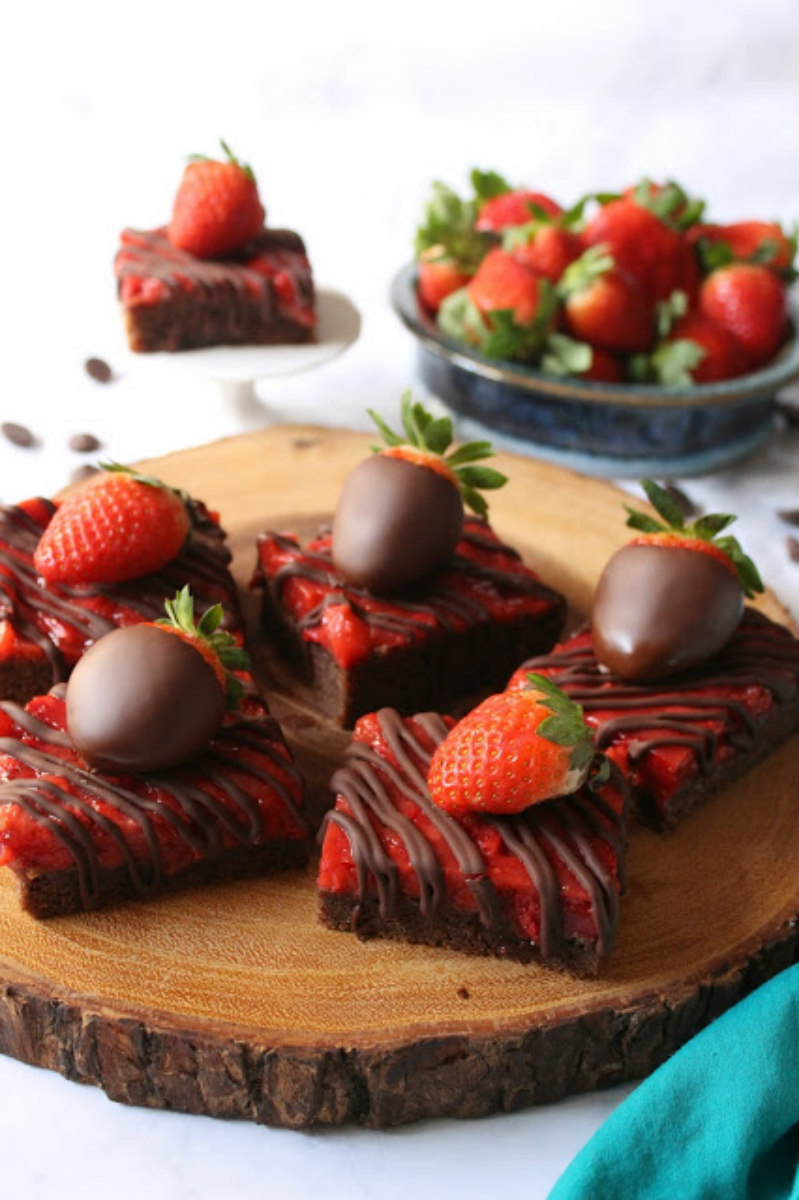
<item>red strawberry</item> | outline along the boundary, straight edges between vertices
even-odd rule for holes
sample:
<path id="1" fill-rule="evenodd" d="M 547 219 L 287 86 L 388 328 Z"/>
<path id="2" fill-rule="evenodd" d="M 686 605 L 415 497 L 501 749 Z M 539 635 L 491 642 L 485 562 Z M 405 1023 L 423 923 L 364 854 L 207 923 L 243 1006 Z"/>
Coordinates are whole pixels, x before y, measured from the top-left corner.
<path id="1" fill-rule="evenodd" d="M 690 239 L 698 245 L 702 259 L 710 268 L 726 265 L 734 261 L 758 263 L 780 273 L 790 274 L 796 253 L 796 237 L 788 237 L 777 222 L 743 221 L 727 225 L 698 225 L 689 231 Z"/>
<path id="2" fill-rule="evenodd" d="M 627 506 L 628 525 L 642 532 L 610 558 L 599 581 L 593 605 L 593 641 L 599 661 L 625 680 L 655 680 L 676 674 L 710 658 L 725 644 L 736 628 L 743 611 L 744 598 L 764 589 L 756 568 L 732 536 L 717 537 L 735 518 L 728 514 L 708 514 L 687 525 L 681 510 L 669 494 L 649 479 L 641 483 L 662 521 Z"/>
<path id="3" fill-rule="evenodd" d="M 703 352 L 696 366 L 689 369 L 691 381 L 698 383 L 714 382 L 739 376 L 749 370 L 749 359 L 740 342 L 725 328 L 697 311 L 689 313 L 675 324 L 666 340 L 669 345 L 679 342 L 690 341 Z M 661 383 L 673 382 L 661 376 Z"/>
<path id="4" fill-rule="evenodd" d="M 242 246 L 258 233 L 264 224 L 265 213 L 259 198 L 256 181 L 251 168 L 236 159 L 226 144 L 221 141 L 227 161 L 212 160 L 201 156 L 194 156 L 185 170 L 174 201 L 172 216 L 168 229 L 169 240 L 177 247 L 201 258 L 209 258 L 224 255 Z"/>
<path id="5" fill-rule="evenodd" d="M 420 301 L 432 312 L 437 312 L 443 300 L 468 282 L 470 275 L 463 270 L 455 259 L 447 255 L 442 247 L 430 247 L 421 254 L 418 266 L 418 292 Z"/>
<path id="6" fill-rule="evenodd" d="M 468 286 L 469 298 L 482 313 L 488 316 L 493 312 L 507 310 L 511 312 L 514 322 L 520 326 L 530 325 L 539 316 L 542 299 L 541 277 L 513 256 L 500 248 L 495 248 L 486 255 Z"/>
<path id="7" fill-rule="evenodd" d="M 598 381 L 615 382 L 621 382 L 625 379 L 624 364 L 617 356 L 592 346 L 592 361 L 588 369 L 578 373 L 581 378 Z"/>
<path id="8" fill-rule="evenodd" d="M 528 240 L 522 244 L 506 247 L 518 261 L 554 283 L 558 281 L 568 266 L 582 255 L 585 248 L 578 234 L 555 224 L 534 223 L 531 228 Z"/>
<path id="9" fill-rule="evenodd" d="M 348 476 L 341 493 L 333 521 L 332 556 L 337 570 L 352 584 L 377 592 L 391 591 L 421 579 L 445 562 L 455 548 L 462 529 L 464 502 L 482 517 L 487 513 L 487 505 L 477 488 L 496 488 L 505 483 L 505 476 L 490 467 L 474 465 L 494 452 L 488 442 L 468 443 L 446 454 L 452 442 L 452 424 L 449 417 L 434 418 L 406 392 L 402 398 L 401 413 L 405 439 L 392 431 L 379 415 L 369 410 L 388 447 L 358 465 Z"/>
<path id="10" fill-rule="evenodd" d="M 623 198 L 606 203 L 587 223 L 582 237 L 588 246 L 602 245 L 613 258 L 618 268 L 632 276 L 637 282 L 649 291 L 654 301 L 667 299 L 683 277 L 687 275 L 687 259 L 680 232 L 668 225 L 651 211 L 631 199 Z"/>
<path id="11" fill-rule="evenodd" d="M 785 338 L 788 322 L 786 290 L 781 280 L 769 268 L 759 265 L 741 263 L 723 267 L 713 272 L 703 283 L 700 291 L 699 306 L 702 313 L 726 329 L 738 339 L 754 365 L 759 366 L 772 358 Z"/>
<path id="12" fill-rule="evenodd" d="M 459 816 L 470 812 L 515 813 L 541 801 L 575 791 L 584 782 L 595 751 L 581 709 L 544 676 L 530 674 L 527 688 L 491 696 L 455 725 L 433 754 L 427 779 L 431 797 L 441 808 Z"/>
<path id="13" fill-rule="evenodd" d="M 154 573 L 176 556 L 185 541 L 189 530 L 189 518 L 185 503 L 178 493 L 154 478 L 141 475 L 112 463 L 103 472 L 92 477 L 65 498 L 42 536 L 34 555 L 36 569 L 47 582 L 55 584 L 104 583 L 118 582 Z"/>
<path id="14" fill-rule="evenodd" d="M 187 587 L 166 603 L 167 620 L 130 626 L 112 632 L 92 646 L 76 666 L 67 689 L 67 721 L 72 740 L 87 763 L 102 770 L 147 772 L 165 770 L 182 764 L 204 749 L 220 725 L 228 705 L 236 707 L 244 687 L 227 669 L 248 670 L 249 660 L 232 635 L 219 629 L 223 614 L 221 605 L 212 606 L 195 625 L 193 600 Z"/>
<path id="15" fill-rule="evenodd" d="M 475 226 L 479 232 L 500 232 L 507 227 L 521 225 L 527 223 L 538 214 L 536 210 L 541 210 L 546 216 L 558 217 L 563 211 L 558 203 L 544 194 L 524 189 L 517 189 L 490 197 L 484 201 L 479 210 Z"/>
<path id="16" fill-rule="evenodd" d="M 613 258 L 606 253 L 604 247 L 595 246 L 567 269 L 559 285 L 559 293 L 564 299 L 566 324 L 572 336 L 605 350 L 621 353 L 633 353 L 647 350 L 653 343 L 655 331 L 654 308 L 647 295 L 632 276 L 614 266 Z"/>

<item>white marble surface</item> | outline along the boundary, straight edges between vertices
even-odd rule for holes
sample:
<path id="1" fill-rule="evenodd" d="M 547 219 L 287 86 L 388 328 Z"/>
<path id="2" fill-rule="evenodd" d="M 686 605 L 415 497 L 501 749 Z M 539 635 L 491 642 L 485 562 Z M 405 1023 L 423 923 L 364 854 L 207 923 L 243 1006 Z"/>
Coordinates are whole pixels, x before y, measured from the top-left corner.
<path id="1" fill-rule="evenodd" d="M 432 178 L 463 186 L 470 165 L 488 166 L 566 198 L 648 175 L 674 175 L 708 198 L 719 220 L 771 215 L 790 222 L 797 211 L 794 134 L 797 33 L 792 0 L 663 0 L 657 7 L 628 0 L 575 0 L 567 6 L 512 1 L 499 8 L 411 0 L 393 9 L 354 0 L 293 6 L 232 0 L 222 7 L 142 1 L 132 10 L 92 0 L 46 1 L 5 18 L 7 58 L 0 82 L 6 171 L 0 200 L 5 288 L 1 420 L 24 422 L 37 433 L 37 447 L 22 451 L 0 440 L 0 496 L 7 501 L 60 487 L 83 458 L 65 446 L 73 432 L 95 432 L 107 456 L 130 461 L 283 419 L 365 427 L 366 404 L 391 414 L 412 373 L 412 345 L 386 303 L 387 280 L 407 257 L 414 223 Z M 440 1122 L 383 1134 L 351 1131 L 303 1135 L 111 1105 L 101 1094 L 0 1057 L 0 1143 L 4 1193 L 24 1198 L 165 1197 L 400 1197 L 545 1197 L 557 1174 L 628 1089 L 570 1100 L 550 1108 L 463 1125 Z M 361 338 L 343 357 L 313 372 L 263 381 L 257 404 L 238 409 L 209 381 L 130 369 L 114 385 L 99 386 L 82 372 L 86 356 L 112 354 L 117 334 L 109 271 L 119 227 L 163 222 L 187 151 L 211 152 L 220 133 L 255 165 L 271 221 L 293 225 L 306 234 L 320 281 L 346 291 L 364 316 Z M 799 436 L 781 431 L 754 460 L 684 485 L 702 506 L 742 513 L 737 532 L 782 600 L 799 616 L 796 566 L 788 561 L 776 509 L 795 507 Z"/>

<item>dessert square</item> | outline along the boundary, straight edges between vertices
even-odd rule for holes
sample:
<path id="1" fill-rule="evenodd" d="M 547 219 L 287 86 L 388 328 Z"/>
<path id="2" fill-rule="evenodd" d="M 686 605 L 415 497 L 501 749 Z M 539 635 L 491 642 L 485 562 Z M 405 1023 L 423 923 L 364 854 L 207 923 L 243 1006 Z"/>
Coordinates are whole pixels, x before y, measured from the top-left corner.
<path id="1" fill-rule="evenodd" d="M 265 228 L 239 249 L 221 258 L 201 259 L 171 244 L 165 227 L 147 231 L 124 229 L 114 266 L 130 349 L 137 352 L 173 351 L 218 345 L 266 345 L 311 342 L 314 338 L 316 317 L 313 277 L 303 241 L 294 231 Z"/>
<path id="2" fill-rule="evenodd" d="M 332 929 L 353 931 L 361 938 L 379 936 L 542 964 L 583 975 L 592 975 L 613 946 L 623 880 L 626 787 L 618 772 L 597 791 L 585 786 L 572 795 L 541 802 L 511 817 L 472 813 L 456 819 L 432 802 L 426 782 L 431 756 L 455 722 L 432 712 L 403 718 L 395 710 L 384 709 L 359 720 L 343 766 L 334 775 L 330 785 L 336 793 L 335 807 L 326 815 L 318 879 L 320 919 Z"/>
<path id="3" fill-rule="evenodd" d="M 789 630 L 748 606 L 735 633 L 719 653 L 703 664 L 659 683 L 626 683 L 598 663 L 588 627 L 578 632 L 547 654 L 530 659 L 514 673 L 508 687 L 522 687 L 530 670 L 549 677 L 573 700 L 582 705 L 587 724 L 596 730 L 596 746 L 615 762 L 631 786 L 633 808 L 642 821 L 659 830 L 674 828 L 690 811 L 761 760 L 798 727 L 797 686 L 799 675 L 799 643 Z"/>
<path id="4" fill-rule="evenodd" d="M 225 543 L 225 532 L 201 502 L 189 500 L 190 533 L 185 545 L 176 557 L 157 573 L 125 582 L 112 584 L 48 585 L 39 577 L 32 560 L 36 547 L 58 506 L 54 501 L 37 497 L 14 506 L 0 508 L 0 696 L 22 703 L 68 677 L 71 669 L 91 643 L 117 627 L 162 618 L 165 600 L 188 583 L 200 612 L 220 602 L 225 610 L 224 627 L 235 632 L 241 628 L 238 594 L 229 570 L 230 554 Z"/>
<path id="5" fill-rule="evenodd" d="M 296 866 L 307 859 L 306 827 L 302 812 L 302 784 L 277 724 L 250 689 L 239 711 L 229 714 L 205 751 L 188 763 L 158 774 L 110 774 L 87 768 L 66 730 L 64 684 L 22 706 L 8 701 L 0 702 L 0 865 L 8 867 L 16 877 L 22 908 L 39 918 L 98 908 L 131 898 L 145 898 L 191 885 Z"/>
<path id="6" fill-rule="evenodd" d="M 359 716 L 387 705 L 407 714 L 426 709 L 446 710 L 477 692 L 502 686 L 519 658 L 518 647 L 530 647 L 525 653 L 538 653 L 550 647 L 562 629 L 566 608 L 564 597 L 541 582 L 513 549 L 502 542 L 484 520 L 466 515 L 456 551 L 443 566 L 419 582 L 382 596 L 346 582 L 332 564 L 330 531 L 324 527 L 304 548 L 292 534 L 269 532 L 260 535 L 254 585 L 262 590 L 262 623 L 265 634 L 291 664 L 296 674 L 292 686 L 317 709 L 342 726 L 351 726 Z"/>

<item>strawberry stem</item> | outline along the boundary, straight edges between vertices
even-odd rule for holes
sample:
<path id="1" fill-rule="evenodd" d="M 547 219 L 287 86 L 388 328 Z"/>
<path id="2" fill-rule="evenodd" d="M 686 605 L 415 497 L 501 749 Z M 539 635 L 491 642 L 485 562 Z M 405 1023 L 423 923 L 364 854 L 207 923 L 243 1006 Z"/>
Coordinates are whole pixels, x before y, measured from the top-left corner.
<path id="1" fill-rule="evenodd" d="M 483 519 L 487 517 L 488 505 L 478 489 L 492 490 L 503 486 L 508 477 L 491 467 L 474 465 L 477 461 L 493 456 L 494 450 L 490 443 L 485 441 L 466 443 L 447 453 L 453 441 L 452 420 L 448 417 L 435 417 L 419 402 L 413 402 L 411 390 L 406 390 L 401 397 L 400 415 L 405 437 L 400 436 L 392 430 L 379 414 L 371 409 L 367 410 L 388 447 L 407 445 L 437 456 L 451 469 L 464 503 Z M 372 446 L 373 452 L 378 453 L 382 447 Z"/>
<path id="2" fill-rule="evenodd" d="M 680 508 L 668 492 L 651 479 L 642 479 L 641 485 L 648 499 L 662 520 L 658 520 L 628 505 L 624 506 L 628 514 L 627 525 L 644 533 L 674 533 L 684 538 L 705 541 L 718 547 L 730 560 L 736 571 L 745 595 L 750 598 L 765 590 L 756 565 L 744 552 L 737 540 L 729 535 L 719 539 L 719 534 L 738 518 L 731 514 L 705 514 L 687 525 Z"/>
<path id="3" fill-rule="evenodd" d="M 207 609 L 199 621 L 195 621 L 193 596 L 188 586 L 184 586 L 173 599 L 165 601 L 166 617 L 154 622 L 159 625 L 176 629 L 190 638 L 204 643 L 212 650 L 225 670 L 226 680 L 226 695 L 229 709 L 234 709 L 238 707 L 244 691 L 242 683 L 231 671 L 250 671 L 250 657 L 230 633 L 220 628 L 224 613 L 222 605 L 216 604 Z"/>
<path id="4" fill-rule="evenodd" d="M 544 719 L 536 730 L 538 734 L 554 744 L 570 748 L 570 767 L 575 770 L 585 770 L 594 759 L 595 751 L 591 731 L 585 722 L 582 706 L 572 700 L 548 677 L 532 672 L 527 675 L 528 686 L 538 694 L 539 703 L 550 710 L 552 715 Z"/>

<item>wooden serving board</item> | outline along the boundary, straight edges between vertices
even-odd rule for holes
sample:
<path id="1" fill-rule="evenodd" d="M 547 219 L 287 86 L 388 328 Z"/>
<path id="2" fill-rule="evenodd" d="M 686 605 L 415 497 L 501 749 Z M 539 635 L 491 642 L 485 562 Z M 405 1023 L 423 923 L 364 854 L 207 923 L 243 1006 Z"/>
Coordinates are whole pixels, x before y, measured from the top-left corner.
<path id="1" fill-rule="evenodd" d="M 7 870 L 0 873 L 0 1050 L 102 1088 L 115 1100 L 296 1127 L 354 1121 L 379 1127 L 431 1116 L 472 1116 L 506 1110 L 646 1074 L 713 1017 L 791 960 L 795 952 L 799 891 L 795 854 L 799 822 L 796 738 L 665 838 L 633 828 L 617 948 L 595 981 L 576 980 L 545 969 L 383 941 L 364 943 L 316 924 L 313 870 L 191 891 L 98 913 L 38 922 L 19 911 Z M 145 466 L 218 508 L 231 535 L 237 579 L 246 587 L 253 569 L 255 533 L 291 515 L 331 512 L 344 476 L 366 452 L 369 438 L 347 432 L 286 426 L 178 453 Z M 626 539 L 620 493 L 609 485 L 541 463 L 503 456 L 510 484 L 492 498 L 492 523 L 580 612 L 589 609 L 593 585 L 609 554 Z M 276 693 L 274 703 L 302 765 L 318 784 L 342 738 Z M 772 596 L 761 607 L 778 619 L 787 619 Z"/>

